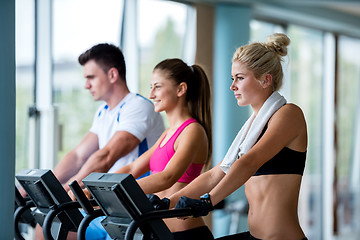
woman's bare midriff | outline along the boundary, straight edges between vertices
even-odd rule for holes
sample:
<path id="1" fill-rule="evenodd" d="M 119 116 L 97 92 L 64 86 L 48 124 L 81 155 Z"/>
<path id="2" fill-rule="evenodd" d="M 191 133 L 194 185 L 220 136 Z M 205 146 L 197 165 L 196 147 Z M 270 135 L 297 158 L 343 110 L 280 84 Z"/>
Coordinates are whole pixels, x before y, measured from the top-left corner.
<path id="1" fill-rule="evenodd" d="M 251 177 L 245 185 L 245 192 L 249 202 L 249 207 L 248 222 L 250 233 L 257 238 L 270 240 L 275 239 L 290 239 L 298 240 L 303 238 L 304 234 L 301 228 L 298 220 L 297 207 L 299 191 L 302 176 L 293 174 L 282 174 L 278 175 L 264 175 Z"/>
<path id="2" fill-rule="evenodd" d="M 185 219 L 172 218 L 168 218 L 170 219 L 164 219 L 164 221 L 172 233 L 173 232 L 184 231 L 202 226 L 206 225 L 205 224 L 202 218 L 188 218 L 184 220 Z M 171 187 L 163 191 L 156 193 L 156 194 L 160 199 L 162 198 L 171 196 L 171 195 L 180 190 L 187 185 L 187 183 L 177 182 Z"/>

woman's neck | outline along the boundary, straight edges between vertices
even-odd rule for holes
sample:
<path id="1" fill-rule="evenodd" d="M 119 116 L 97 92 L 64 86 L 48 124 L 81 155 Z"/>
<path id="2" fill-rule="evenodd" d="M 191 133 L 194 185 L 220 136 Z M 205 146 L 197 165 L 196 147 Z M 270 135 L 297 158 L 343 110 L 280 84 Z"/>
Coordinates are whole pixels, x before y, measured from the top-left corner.
<path id="1" fill-rule="evenodd" d="M 272 95 L 273 91 L 270 91 L 266 92 L 260 96 L 258 101 L 256 103 L 252 104 L 251 103 L 251 107 L 255 115 L 257 115 L 257 114 L 260 110 L 263 105 L 268 98 Z"/>
<path id="2" fill-rule="evenodd" d="M 183 107 L 185 108 L 175 108 L 175 109 L 171 111 L 167 111 L 166 113 L 169 123 L 169 128 L 172 129 L 177 129 L 183 122 L 192 117 L 189 112 L 187 107 Z"/>

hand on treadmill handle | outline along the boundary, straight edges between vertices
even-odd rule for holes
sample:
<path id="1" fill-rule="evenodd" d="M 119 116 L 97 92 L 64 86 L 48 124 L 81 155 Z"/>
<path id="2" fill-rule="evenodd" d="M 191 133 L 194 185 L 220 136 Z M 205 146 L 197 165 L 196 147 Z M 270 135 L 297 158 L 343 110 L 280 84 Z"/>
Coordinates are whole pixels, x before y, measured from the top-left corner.
<path id="1" fill-rule="evenodd" d="M 214 209 L 214 208 L 211 203 L 202 199 L 198 200 L 199 199 L 192 199 L 185 196 L 182 196 L 179 200 L 175 207 L 175 209 L 186 208 L 191 208 L 191 209 L 193 213 L 193 217 L 197 217 L 209 215 L 207 214 Z"/>
<path id="2" fill-rule="evenodd" d="M 170 202 L 171 201 L 167 198 L 160 199 L 157 195 L 153 194 L 148 194 L 147 196 L 150 202 L 154 207 L 157 210 L 162 210 L 169 209 Z"/>
<path id="3" fill-rule="evenodd" d="M 70 191 L 69 189 L 68 194 L 73 201 L 77 201 L 78 200 L 75 193 L 73 192 L 77 192 L 77 194 L 81 194 L 83 193 L 86 197 L 87 199 L 91 199 L 92 197 L 90 193 L 87 188 L 81 189 L 82 188 L 78 184 L 76 180 L 74 180 L 69 184 L 70 188 Z M 82 193 L 80 192 L 81 190 L 82 192 Z"/>
<path id="4" fill-rule="evenodd" d="M 27 193 L 23 187 L 21 187 L 18 189 L 22 197 L 24 198 L 28 197 Z"/>
<path id="5" fill-rule="evenodd" d="M 73 201 L 77 201 L 77 200 L 74 194 L 70 189 L 68 192 L 67 192 L 70 197 L 72 200 Z"/>

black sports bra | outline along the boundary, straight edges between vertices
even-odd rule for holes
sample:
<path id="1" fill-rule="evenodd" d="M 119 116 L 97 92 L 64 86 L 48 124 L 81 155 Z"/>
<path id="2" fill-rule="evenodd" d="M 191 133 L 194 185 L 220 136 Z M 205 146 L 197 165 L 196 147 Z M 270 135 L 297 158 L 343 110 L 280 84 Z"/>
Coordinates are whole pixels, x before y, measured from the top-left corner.
<path id="1" fill-rule="evenodd" d="M 255 176 L 263 175 L 280 174 L 294 174 L 303 175 L 306 159 L 306 151 L 302 152 L 296 151 L 286 147 L 285 147 L 271 159 L 261 166 L 254 175 Z M 267 124 L 264 128 L 257 141 L 261 138 L 267 129 Z"/>

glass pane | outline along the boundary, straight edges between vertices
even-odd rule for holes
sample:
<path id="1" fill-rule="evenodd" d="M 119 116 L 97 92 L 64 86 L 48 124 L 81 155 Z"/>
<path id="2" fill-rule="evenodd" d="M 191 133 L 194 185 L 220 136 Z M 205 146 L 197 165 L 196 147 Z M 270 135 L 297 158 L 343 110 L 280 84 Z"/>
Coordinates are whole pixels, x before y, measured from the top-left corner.
<path id="1" fill-rule="evenodd" d="M 289 56 L 290 56 L 290 96 L 289 102 L 293 102 L 302 108 L 307 122 L 308 134 L 308 143 L 307 160 L 301 188 L 299 203 L 299 216 L 301 224 L 305 233 L 309 239 L 321 239 L 321 218 L 322 214 L 321 207 L 322 181 L 321 174 L 322 172 L 321 151 L 322 103 L 322 73 L 323 63 L 322 59 L 323 55 L 323 37 L 322 32 L 293 25 L 288 28 L 288 34 L 291 40 Z"/>
<path id="2" fill-rule="evenodd" d="M 138 0 L 138 31 L 140 50 L 140 93 L 148 98 L 149 94 L 149 89 L 152 70 L 158 62 L 167 58 L 181 58 L 185 33 L 187 10 L 187 5 L 169 1 L 153 0 Z"/>
<path id="3" fill-rule="evenodd" d="M 53 45 L 54 73 L 53 78 L 54 103 L 58 106 L 59 112 L 59 121 L 63 138 L 61 144 L 57 160 L 61 160 L 64 155 L 79 143 L 91 126 L 93 115 L 100 103 L 94 103 L 92 97 L 83 87 L 84 83 L 83 72 L 82 68 L 77 61 L 78 56 L 83 52 L 95 44 L 103 42 L 111 43 L 118 46 L 120 37 L 121 23 L 123 8 L 123 1 L 117 0 L 109 0 L 105 1 L 97 0 L 53 0 Z"/>
<path id="4" fill-rule="evenodd" d="M 22 0 L 16 0 L 16 172 L 29 167 L 28 163 L 29 125 L 28 108 L 34 104 L 34 64 L 35 60 L 34 45 L 34 1 Z"/>
<path id="5" fill-rule="evenodd" d="M 279 32 L 283 32 L 282 27 L 279 25 L 271 24 L 273 23 L 264 22 L 256 20 L 252 20 L 250 24 L 251 32 L 250 31 L 251 36 L 250 39 L 253 43 L 253 41 L 258 41 L 262 42 L 266 40 L 266 37 L 274 33 Z"/>
<path id="6" fill-rule="evenodd" d="M 355 158 L 355 152 L 359 146 L 359 142 L 355 142 L 356 137 L 355 134 L 360 121 L 359 117 L 359 110 L 360 64 L 360 55 L 355 53 L 360 53 L 360 40 L 346 37 L 339 37 L 338 60 L 337 106 L 337 169 L 337 198 L 338 202 L 337 211 L 337 221 L 340 239 L 359 239 L 360 235 L 360 212 L 359 167 L 359 157 Z"/>

